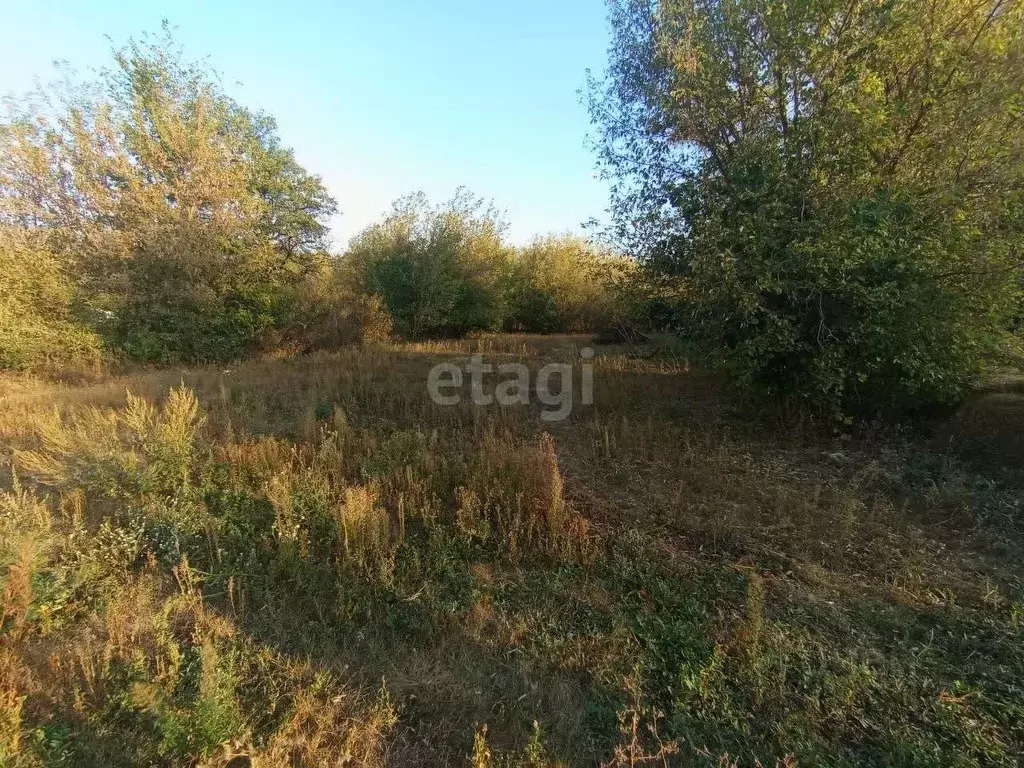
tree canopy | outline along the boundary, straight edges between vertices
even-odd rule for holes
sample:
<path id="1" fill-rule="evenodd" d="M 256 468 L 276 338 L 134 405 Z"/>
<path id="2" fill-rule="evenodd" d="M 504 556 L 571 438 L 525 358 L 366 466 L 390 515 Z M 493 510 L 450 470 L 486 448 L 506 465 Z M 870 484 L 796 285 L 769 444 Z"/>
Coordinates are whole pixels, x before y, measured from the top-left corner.
<path id="1" fill-rule="evenodd" d="M 290 309 L 292 289 L 324 254 L 327 219 L 337 208 L 320 179 L 299 167 L 291 151 L 281 146 L 272 118 L 242 108 L 222 92 L 215 76 L 204 65 L 185 62 L 166 27 L 162 34 L 114 51 L 114 65 L 95 82 L 45 90 L 15 105 L 0 128 L 0 224 L 4 249 L 11 251 L 14 240 L 29 238 L 65 278 L 79 319 L 102 334 L 109 345 L 137 358 L 156 360 L 232 358 L 253 350 Z"/>
<path id="2" fill-rule="evenodd" d="M 1024 9 L 1016 0 L 615 0 L 611 7 L 615 36 L 607 80 L 592 87 L 591 109 L 601 131 L 603 169 L 613 181 L 616 235 L 656 270 L 686 278 L 687 296 L 679 330 L 761 392 L 808 401 L 835 413 L 894 408 L 956 397 L 1020 306 L 1024 172 Z"/>

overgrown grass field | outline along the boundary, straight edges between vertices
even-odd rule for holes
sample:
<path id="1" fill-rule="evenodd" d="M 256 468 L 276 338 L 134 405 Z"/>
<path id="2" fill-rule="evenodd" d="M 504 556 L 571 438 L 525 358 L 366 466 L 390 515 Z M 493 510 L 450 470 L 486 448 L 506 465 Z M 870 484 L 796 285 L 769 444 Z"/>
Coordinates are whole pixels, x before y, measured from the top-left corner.
<path id="1" fill-rule="evenodd" d="M 1016 766 L 1024 757 L 1024 589 L 1020 567 L 1023 478 L 1018 469 L 975 463 L 940 438 L 891 431 L 824 438 L 748 417 L 715 380 L 663 350 L 603 348 L 595 361 L 595 400 L 555 425 L 540 421 L 538 407 L 435 406 L 425 386 L 431 365 L 483 352 L 491 362 L 575 360 L 589 338 L 501 336 L 454 342 L 384 346 L 220 368 L 162 369 L 62 384 L 21 377 L 0 378 L 0 448 L 5 466 L 0 507 L 0 764 L 14 766 L 324 766 L 347 765 Z"/>

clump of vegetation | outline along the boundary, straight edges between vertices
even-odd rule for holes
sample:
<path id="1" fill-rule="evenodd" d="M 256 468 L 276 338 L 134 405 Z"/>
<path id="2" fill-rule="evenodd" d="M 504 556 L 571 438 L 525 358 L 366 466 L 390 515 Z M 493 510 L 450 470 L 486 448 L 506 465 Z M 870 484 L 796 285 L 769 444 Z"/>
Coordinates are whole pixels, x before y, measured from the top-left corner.
<path id="1" fill-rule="evenodd" d="M 537 238 L 527 246 L 516 249 L 507 282 L 507 313 L 504 323 L 505 331 L 532 333 L 588 333 L 607 327 L 622 313 L 626 289 L 636 277 L 636 265 L 634 261 L 602 251 L 587 241 L 575 236 L 563 235 Z"/>
<path id="2" fill-rule="evenodd" d="M 635 270 L 633 261 L 602 252 L 583 238 L 568 235 L 539 238 L 523 248 L 510 247 L 501 239 L 505 224 L 497 212 L 461 189 L 451 201 L 433 208 L 422 193 L 397 200 L 391 214 L 356 237 L 343 257 L 341 271 L 357 295 L 376 297 L 387 310 L 399 335 L 407 339 L 460 337 L 472 332 L 504 330 L 520 333 L 586 333 L 608 326 L 622 310 L 624 292 Z"/>
<path id="3" fill-rule="evenodd" d="M 616 38 L 606 87 L 594 86 L 593 116 L 604 129 L 603 157 L 608 174 L 615 178 L 617 228 L 631 251 L 662 272 L 687 281 L 678 330 L 755 391 L 838 416 L 901 411 L 927 403 L 955 401 L 984 358 L 1006 335 L 1020 310 L 1021 184 L 1023 136 L 1019 96 L 1024 85 L 1024 8 L 1004 0 L 974 3 L 921 1 L 784 3 L 622 0 L 611 7 Z"/>
<path id="4" fill-rule="evenodd" d="M 53 370 L 81 365 L 96 365 L 101 359 L 102 341 L 79 320 L 83 307 L 77 306 L 73 279 L 62 267 L 61 259 L 28 233 L 11 227 L 0 227 L 0 369 L 24 370 L 40 366 Z"/>
<path id="5" fill-rule="evenodd" d="M 503 225 L 497 212 L 462 189 L 450 202 L 433 208 L 421 192 L 395 202 L 394 209 L 383 221 L 373 225 L 353 240 L 345 256 L 344 267 L 361 292 L 379 297 L 393 319 L 395 328 L 400 335 L 412 338 L 460 336 L 474 330 L 499 330 L 503 311 L 499 288 L 510 254 L 501 239 Z"/>

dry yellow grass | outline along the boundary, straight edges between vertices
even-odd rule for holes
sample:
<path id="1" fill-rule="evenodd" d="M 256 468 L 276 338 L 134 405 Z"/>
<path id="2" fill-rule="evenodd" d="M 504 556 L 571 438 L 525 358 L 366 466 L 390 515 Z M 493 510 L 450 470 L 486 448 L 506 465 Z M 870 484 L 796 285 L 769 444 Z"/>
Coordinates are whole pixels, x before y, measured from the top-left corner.
<path id="1" fill-rule="evenodd" d="M 540 409 L 434 405 L 425 389 L 430 365 L 483 353 L 494 362 L 523 361 L 533 372 L 546 362 L 577 360 L 585 337 L 485 337 L 466 341 L 380 347 L 220 367 L 138 371 L 73 384 L 14 377 L 0 380 L 0 433 L 7 489 L 2 500 L 3 633 L 0 637 L 0 747 L 14 765 L 426 765 L 751 764 L 928 762 L 1011 765 L 1024 748 L 1011 693 L 1024 680 L 1022 584 L 1016 568 L 1021 487 L 1008 469 L 987 474 L 905 437 L 792 437 L 743 416 L 714 379 L 660 350 L 603 349 L 595 361 L 595 401 L 562 423 L 541 423 Z"/>

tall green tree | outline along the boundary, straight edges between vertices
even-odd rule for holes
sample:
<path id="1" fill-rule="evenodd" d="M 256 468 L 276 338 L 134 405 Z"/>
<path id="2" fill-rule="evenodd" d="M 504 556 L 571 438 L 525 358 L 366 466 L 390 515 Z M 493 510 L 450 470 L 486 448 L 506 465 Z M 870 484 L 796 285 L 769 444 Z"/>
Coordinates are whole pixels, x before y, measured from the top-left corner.
<path id="1" fill-rule="evenodd" d="M 601 128 L 601 155 L 612 189 L 617 235 L 655 269 L 685 278 L 688 292 L 680 329 L 759 391 L 813 404 L 836 414 L 894 409 L 956 397 L 1019 307 L 1024 217 L 1024 16 L 1020 0 L 613 0 L 610 11 L 615 37 L 607 79 L 592 88 L 591 111 Z"/>
<path id="2" fill-rule="evenodd" d="M 234 104 L 229 116 L 230 130 L 239 133 L 247 162 L 247 187 L 262 203 L 259 231 L 273 243 L 276 250 L 291 263 L 308 266 L 310 254 L 325 253 L 328 249 L 329 217 L 337 212 L 337 203 L 329 194 L 320 177 L 309 173 L 297 162 L 291 149 L 283 146 L 277 134 L 277 123 L 271 116 L 253 112 Z"/>
<path id="3" fill-rule="evenodd" d="M 0 128 L 4 158 L 0 165 L 0 215 L 6 225 L 34 231 L 72 279 L 81 304 L 92 310 L 92 320 L 109 342 L 133 357 L 154 360 L 232 358 L 257 348 L 286 320 L 308 275 L 322 273 L 327 222 L 337 207 L 319 178 L 306 172 L 280 142 L 272 118 L 246 110 L 228 97 L 206 65 L 186 62 L 165 25 L 162 34 L 133 42 L 114 52 L 114 64 L 97 82 L 72 91 L 49 90 L 20 106 Z"/>

